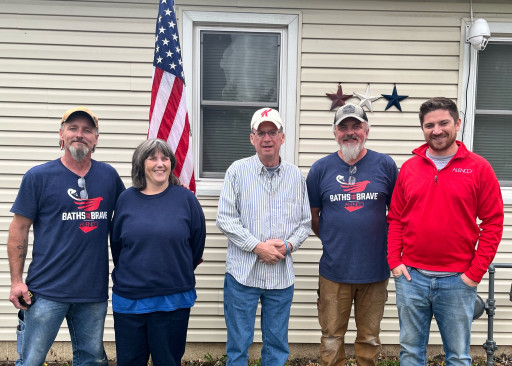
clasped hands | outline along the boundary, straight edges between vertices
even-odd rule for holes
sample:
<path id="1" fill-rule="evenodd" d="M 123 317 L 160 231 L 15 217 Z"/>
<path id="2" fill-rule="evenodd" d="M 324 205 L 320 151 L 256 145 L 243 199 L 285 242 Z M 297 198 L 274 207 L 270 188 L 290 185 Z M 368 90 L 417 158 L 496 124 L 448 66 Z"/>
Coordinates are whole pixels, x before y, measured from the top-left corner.
<path id="1" fill-rule="evenodd" d="M 268 264 L 275 264 L 286 257 L 286 249 L 285 242 L 280 239 L 270 239 L 263 242 L 258 243 L 253 252 L 258 255 L 260 262 Z"/>

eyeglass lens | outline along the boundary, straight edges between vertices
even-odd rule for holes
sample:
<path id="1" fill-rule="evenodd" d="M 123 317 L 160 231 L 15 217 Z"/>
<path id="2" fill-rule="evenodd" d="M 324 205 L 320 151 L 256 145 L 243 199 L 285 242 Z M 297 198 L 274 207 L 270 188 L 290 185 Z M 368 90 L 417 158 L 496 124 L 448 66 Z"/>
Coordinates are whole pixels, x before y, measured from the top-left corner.
<path id="1" fill-rule="evenodd" d="M 86 183 L 84 178 L 82 177 L 80 177 L 77 182 L 80 189 L 81 187 L 82 189 L 80 192 L 80 198 L 83 199 L 88 199 L 88 194 L 86 188 Z"/>
<path id="2" fill-rule="evenodd" d="M 356 179 L 355 175 L 357 171 L 357 167 L 354 165 L 349 168 L 349 176 L 348 183 L 350 184 L 354 184 L 356 183 Z"/>
<path id="3" fill-rule="evenodd" d="M 263 138 L 267 134 L 271 137 L 276 137 L 279 131 L 278 130 L 264 131 L 257 130 L 256 133 L 258 137 Z"/>

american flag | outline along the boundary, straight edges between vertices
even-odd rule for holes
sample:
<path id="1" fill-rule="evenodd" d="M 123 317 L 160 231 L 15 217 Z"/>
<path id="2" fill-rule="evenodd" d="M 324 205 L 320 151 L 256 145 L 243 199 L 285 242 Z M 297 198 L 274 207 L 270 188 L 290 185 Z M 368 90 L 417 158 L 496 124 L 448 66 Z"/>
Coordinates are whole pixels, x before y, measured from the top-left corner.
<path id="1" fill-rule="evenodd" d="M 196 191 L 193 167 L 190 130 L 185 94 L 185 84 L 181 53 L 176 18 L 174 10 L 174 0 L 161 0 L 156 24 L 155 43 L 155 49 L 153 65 L 153 77 L 149 121 L 148 138 L 158 138 L 166 140 L 176 155 L 177 163 L 174 173 L 179 177 L 181 182 L 186 185 L 195 193 Z"/>

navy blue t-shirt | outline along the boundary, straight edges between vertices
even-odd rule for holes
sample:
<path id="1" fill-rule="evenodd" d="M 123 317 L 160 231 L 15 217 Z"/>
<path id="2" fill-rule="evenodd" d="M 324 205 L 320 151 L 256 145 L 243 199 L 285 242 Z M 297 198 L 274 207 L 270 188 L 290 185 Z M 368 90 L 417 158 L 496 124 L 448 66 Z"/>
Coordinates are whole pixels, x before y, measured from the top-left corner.
<path id="1" fill-rule="evenodd" d="M 106 301 L 108 297 L 108 234 L 113 211 L 118 197 L 123 190 L 124 186 L 117 172 L 110 165 L 92 160 L 91 167 L 85 177 L 85 188 L 88 194 L 88 199 L 80 199 L 80 192 L 84 189 L 78 185 L 79 176 L 67 169 L 59 159 L 32 168 L 24 176 L 16 199 L 10 211 L 33 220 L 34 239 L 32 253 L 32 260 L 29 266 L 26 284 L 31 291 L 50 300 L 60 302 L 93 302 Z"/>
<path id="2" fill-rule="evenodd" d="M 348 184 L 351 166 L 341 159 L 336 152 L 319 160 L 312 165 L 307 178 L 308 193 L 311 207 L 320 208 L 319 232 L 323 247 L 323 253 L 320 261 L 319 270 L 320 275 L 332 281 L 343 283 L 371 283 L 384 280 L 389 277 L 389 268 L 387 262 L 387 234 L 386 209 L 389 205 L 398 173 L 396 165 L 389 156 L 367 149 L 367 154 L 355 164 L 357 170 L 351 169 L 356 180 L 355 184 Z"/>

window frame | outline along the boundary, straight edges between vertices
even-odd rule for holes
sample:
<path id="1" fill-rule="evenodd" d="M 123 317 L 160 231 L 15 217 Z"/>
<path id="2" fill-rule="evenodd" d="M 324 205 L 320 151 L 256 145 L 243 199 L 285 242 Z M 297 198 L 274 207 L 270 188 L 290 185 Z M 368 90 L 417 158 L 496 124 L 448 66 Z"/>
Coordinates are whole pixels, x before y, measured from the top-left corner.
<path id="1" fill-rule="evenodd" d="M 460 90 L 460 102 L 461 117 L 466 127 L 460 131 L 460 137 L 469 150 L 473 151 L 474 130 L 474 126 L 476 110 L 476 94 L 478 66 L 478 51 L 472 47 L 467 40 L 467 36 L 471 23 L 467 19 L 462 21 L 462 34 L 464 38 L 464 42 L 462 42 L 463 72 L 461 73 L 462 79 L 462 87 Z M 491 33 L 491 37 L 489 41 L 495 43 L 508 43 L 512 44 L 512 23 L 500 22 L 488 22 Z M 501 190 L 502 196 L 505 204 L 512 204 L 512 187 L 501 186 Z M 499 34 L 499 37 L 492 34 Z"/>
<path id="2" fill-rule="evenodd" d="M 278 109 L 281 104 L 281 92 L 283 78 L 280 76 L 283 71 L 283 64 L 281 60 L 283 56 L 283 51 L 282 40 L 286 35 L 286 30 L 275 28 L 256 28 L 250 27 L 238 28 L 222 26 L 223 27 L 214 27 L 206 25 L 200 25 L 195 29 L 199 32 L 198 37 L 201 37 L 201 32 L 236 33 L 256 33 L 269 34 L 267 33 L 279 34 L 279 57 L 278 63 L 279 71 L 277 81 L 275 86 L 278 88 L 278 96 L 276 102 L 250 102 L 222 101 L 206 100 L 203 93 L 199 92 L 198 109 L 198 131 L 202 130 L 203 107 L 237 107 L 252 108 L 254 111 L 263 108 L 268 107 Z M 195 161 L 197 169 L 197 175 L 205 179 L 223 179 L 224 174 L 220 177 L 212 177 L 217 173 L 209 172 L 202 172 L 203 168 L 200 150 L 204 143 L 203 134 L 199 134 L 199 140 L 196 151 L 198 155 Z M 251 145 L 247 137 L 250 131 L 247 121 L 240 121 L 244 126 L 244 130 L 247 144 Z M 201 55 L 198 55 L 198 62 L 200 62 L 200 72 L 203 76 L 203 64 Z M 199 80 L 199 85 L 204 84 L 199 76 L 194 80 Z M 201 42 L 199 47 L 202 53 L 204 42 Z M 205 174 L 203 177 L 200 173 Z"/>
<path id="3" fill-rule="evenodd" d="M 199 176 L 201 137 L 196 131 L 200 131 L 200 107 L 201 66 L 200 57 L 200 32 L 205 29 L 226 30 L 248 30 L 252 31 L 256 29 L 269 30 L 282 30 L 281 43 L 282 50 L 280 61 L 280 75 L 279 110 L 284 123 L 284 130 L 287 137 L 280 151 L 281 159 L 294 163 L 296 146 L 296 133 L 298 65 L 299 14 L 285 14 L 267 13 L 207 11 L 181 10 L 181 17 L 183 21 L 182 37 L 183 59 L 186 84 L 186 95 L 192 134 L 192 146 L 194 154 L 194 171 L 196 179 L 197 194 L 207 196 L 219 196 L 224 179 L 214 178 L 205 178 Z M 250 121 L 247 121 L 247 138 L 249 139 Z"/>

